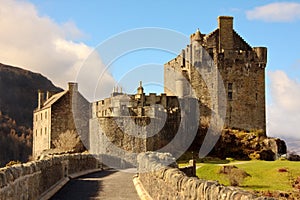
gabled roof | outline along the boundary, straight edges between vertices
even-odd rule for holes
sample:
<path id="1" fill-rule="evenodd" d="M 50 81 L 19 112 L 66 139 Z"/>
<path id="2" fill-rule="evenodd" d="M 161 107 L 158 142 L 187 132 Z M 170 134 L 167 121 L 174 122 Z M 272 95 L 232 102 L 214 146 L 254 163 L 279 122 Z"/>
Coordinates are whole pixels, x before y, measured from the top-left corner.
<path id="1" fill-rule="evenodd" d="M 62 97 L 69 91 L 67 90 L 65 91 L 63 91 L 59 93 L 55 94 L 52 96 L 47 100 L 46 100 L 41 108 L 42 109 L 51 107 L 52 105 Z"/>
<path id="2" fill-rule="evenodd" d="M 208 40 L 209 38 L 214 36 L 214 35 L 218 33 L 219 29 L 218 28 L 216 29 L 210 33 L 209 33 L 204 36 L 205 40 Z"/>

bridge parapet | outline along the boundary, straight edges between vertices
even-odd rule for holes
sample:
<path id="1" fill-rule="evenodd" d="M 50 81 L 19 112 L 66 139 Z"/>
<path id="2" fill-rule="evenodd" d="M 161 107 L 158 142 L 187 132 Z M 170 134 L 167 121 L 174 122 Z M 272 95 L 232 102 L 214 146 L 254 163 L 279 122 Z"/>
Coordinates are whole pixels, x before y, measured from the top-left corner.
<path id="1" fill-rule="evenodd" d="M 27 163 L 14 165 L 10 167 L 0 168 L 0 200 L 31 199 L 29 200 L 42 199 L 46 199 L 50 196 L 47 194 L 56 187 L 65 183 L 69 180 L 70 175 L 78 174 L 82 173 L 86 171 L 90 171 L 98 168 L 99 164 L 97 160 L 92 155 L 83 153 L 81 154 L 73 154 L 55 155 L 41 160 L 29 162 Z"/>
<path id="2" fill-rule="evenodd" d="M 238 200 L 242 199 L 246 200 L 261 199 L 269 199 L 265 197 L 258 197 L 249 192 L 244 191 L 239 189 L 235 187 L 227 187 L 218 183 L 217 181 L 211 181 L 195 178 L 197 177 L 189 177 L 176 166 L 176 163 L 172 163 L 171 166 L 165 166 L 163 163 L 167 160 L 176 160 L 170 154 L 150 152 L 142 153 L 138 156 L 138 172 L 139 170 L 138 178 L 145 191 L 154 199 L 168 199 L 172 200 L 179 199 L 201 199 L 210 200 L 225 199 Z"/>

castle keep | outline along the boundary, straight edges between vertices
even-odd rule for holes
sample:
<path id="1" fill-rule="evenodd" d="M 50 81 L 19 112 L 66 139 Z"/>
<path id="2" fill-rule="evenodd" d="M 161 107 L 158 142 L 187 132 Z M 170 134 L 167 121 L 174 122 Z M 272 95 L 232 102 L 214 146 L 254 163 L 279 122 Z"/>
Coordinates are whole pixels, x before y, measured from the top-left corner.
<path id="1" fill-rule="evenodd" d="M 220 16 L 218 19 L 218 28 L 209 34 L 203 34 L 198 30 L 190 36 L 190 44 L 175 58 L 164 65 L 164 71 L 165 91 L 167 95 L 188 96 L 191 92 L 185 90 L 184 87 L 174 74 L 175 71 L 183 75 L 189 82 L 201 104 L 200 109 L 201 116 L 210 116 L 210 110 L 218 112 L 220 101 L 227 101 L 226 112 L 225 127 L 248 130 L 261 129 L 265 131 L 266 127 L 265 114 L 265 70 L 267 59 L 267 48 L 263 47 L 252 47 L 246 42 L 238 34 L 233 28 L 233 17 L 225 16 Z M 219 96 L 221 95 L 210 95 L 209 90 L 217 90 L 222 86 L 219 84 L 224 84 L 226 94 L 226 99 Z M 198 71 L 202 72 L 201 74 L 208 77 L 209 85 L 203 81 Z M 214 63 L 210 64 L 209 56 Z M 217 71 L 221 74 L 217 78 Z M 173 83 L 176 79 L 176 84 Z"/>

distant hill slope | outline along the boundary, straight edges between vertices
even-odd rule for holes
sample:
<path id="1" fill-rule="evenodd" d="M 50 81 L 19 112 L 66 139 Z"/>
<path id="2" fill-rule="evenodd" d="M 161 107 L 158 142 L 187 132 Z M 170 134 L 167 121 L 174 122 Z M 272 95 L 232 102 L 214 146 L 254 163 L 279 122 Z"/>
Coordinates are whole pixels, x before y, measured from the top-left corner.
<path id="1" fill-rule="evenodd" d="M 45 77 L 43 75 L 26 70 L 20 68 L 2 64 L 0 62 L 0 111 L 9 116 L 16 121 L 18 125 L 26 126 L 27 127 L 32 128 L 32 115 L 33 111 L 37 106 L 37 93 L 38 89 L 58 92 L 63 90 L 57 87 L 49 80 Z"/>
<path id="2" fill-rule="evenodd" d="M 3 115 L 0 111 L 0 167 L 2 167 L 10 161 L 18 161 L 25 162 L 29 159 L 32 152 L 32 131 L 30 128 L 26 128 L 23 126 L 18 126 L 15 120 L 11 119 L 8 115 Z"/>

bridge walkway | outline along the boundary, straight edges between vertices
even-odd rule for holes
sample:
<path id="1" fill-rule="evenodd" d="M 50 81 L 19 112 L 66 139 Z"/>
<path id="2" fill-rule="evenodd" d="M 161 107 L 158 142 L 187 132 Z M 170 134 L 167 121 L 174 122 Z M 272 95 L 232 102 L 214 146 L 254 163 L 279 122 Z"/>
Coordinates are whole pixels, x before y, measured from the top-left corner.
<path id="1" fill-rule="evenodd" d="M 51 200 L 66 200 L 70 199 L 75 200 L 94 200 L 98 199 L 109 200 L 139 200 L 139 198 L 132 181 L 134 173 L 129 173 L 125 171 L 109 170 L 102 171 L 90 174 L 70 180 L 66 185 L 51 198 Z"/>

